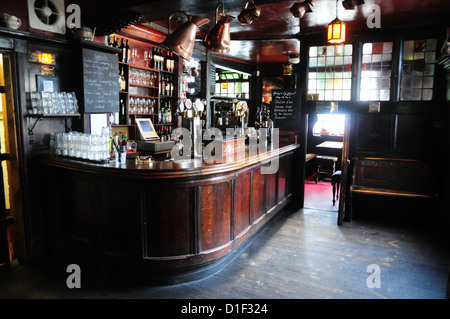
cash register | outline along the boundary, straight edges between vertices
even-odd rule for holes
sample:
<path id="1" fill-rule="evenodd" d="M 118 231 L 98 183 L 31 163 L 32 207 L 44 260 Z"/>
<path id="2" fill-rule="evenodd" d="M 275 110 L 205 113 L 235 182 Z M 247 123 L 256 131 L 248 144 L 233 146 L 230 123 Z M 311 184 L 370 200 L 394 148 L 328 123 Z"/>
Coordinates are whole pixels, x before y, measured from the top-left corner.
<path id="1" fill-rule="evenodd" d="M 149 154 L 160 152 L 170 151 L 175 144 L 175 141 L 167 141 L 161 142 L 159 137 L 150 118 L 136 118 L 136 124 L 140 139 L 136 140 L 137 146 L 137 151 L 144 153 L 151 153 Z"/>

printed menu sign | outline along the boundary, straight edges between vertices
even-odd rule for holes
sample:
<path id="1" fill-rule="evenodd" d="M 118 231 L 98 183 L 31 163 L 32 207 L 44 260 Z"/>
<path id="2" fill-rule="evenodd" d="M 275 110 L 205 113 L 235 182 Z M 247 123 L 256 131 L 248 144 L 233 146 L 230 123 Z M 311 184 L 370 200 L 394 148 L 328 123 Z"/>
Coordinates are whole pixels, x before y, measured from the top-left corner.
<path id="1" fill-rule="evenodd" d="M 274 126 L 283 130 L 298 130 L 300 118 L 300 93 L 296 91 L 292 90 L 272 90 L 272 111 L 271 116 L 274 123 Z"/>
<path id="2" fill-rule="evenodd" d="M 116 55 L 112 53 L 100 52 L 92 49 L 82 48 L 84 104 L 84 109 L 86 113 L 98 113 L 119 112 L 119 91 L 120 89 L 118 79 L 119 70 L 118 69 L 118 59 Z"/>

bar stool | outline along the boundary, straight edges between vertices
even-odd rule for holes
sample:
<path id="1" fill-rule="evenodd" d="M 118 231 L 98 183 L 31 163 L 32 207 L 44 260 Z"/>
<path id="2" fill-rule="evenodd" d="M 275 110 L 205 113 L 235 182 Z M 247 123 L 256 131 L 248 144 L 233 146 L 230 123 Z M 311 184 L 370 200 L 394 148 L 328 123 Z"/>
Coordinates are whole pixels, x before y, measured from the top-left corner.
<path id="1" fill-rule="evenodd" d="M 326 175 L 330 177 L 335 173 L 335 169 L 336 163 L 339 159 L 337 157 L 331 156 L 320 155 L 316 157 L 317 159 L 316 185 L 319 179 L 319 175 Z"/>
<path id="2" fill-rule="evenodd" d="M 341 171 L 339 170 L 332 175 L 332 182 L 333 200 L 333 205 L 335 205 L 335 201 L 339 199 L 339 194 L 341 178 Z"/>

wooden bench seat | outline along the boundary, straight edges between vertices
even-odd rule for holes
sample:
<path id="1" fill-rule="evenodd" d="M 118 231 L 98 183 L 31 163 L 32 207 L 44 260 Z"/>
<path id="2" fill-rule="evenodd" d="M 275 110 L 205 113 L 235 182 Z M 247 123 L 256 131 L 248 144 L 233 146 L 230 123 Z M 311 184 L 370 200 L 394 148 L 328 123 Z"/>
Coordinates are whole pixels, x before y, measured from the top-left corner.
<path id="1" fill-rule="evenodd" d="M 317 157 L 320 154 L 311 153 L 307 153 L 309 154 L 306 154 L 305 158 L 305 162 L 307 162 Z"/>
<path id="2" fill-rule="evenodd" d="M 353 195 L 356 194 L 411 198 L 436 198 L 435 185 L 433 176 L 430 168 L 428 164 L 422 161 L 406 159 L 378 158 L 359 158 L 354 159 L 353 172 L 349 195 L 349 210 L 346 214 L 346 221 L 351 221 L 352 217 L 353 203 Z"/>

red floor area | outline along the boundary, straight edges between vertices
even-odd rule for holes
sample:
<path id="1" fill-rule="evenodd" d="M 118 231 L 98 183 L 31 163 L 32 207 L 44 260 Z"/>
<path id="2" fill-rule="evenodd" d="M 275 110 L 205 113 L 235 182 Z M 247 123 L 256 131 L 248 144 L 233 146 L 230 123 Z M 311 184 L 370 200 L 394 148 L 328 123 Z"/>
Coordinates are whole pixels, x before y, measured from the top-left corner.
<path id="1" fill-rule="evenodd" d="M 308 178 L 305 183 L 305 194 L 304 207 L 331 211 L 338 211 L 338 200 L 333 206 L 332 199 L 332 186 L 331 182 L 325 181 L 320 181 L 316 184 L 314 179 Z"/>

